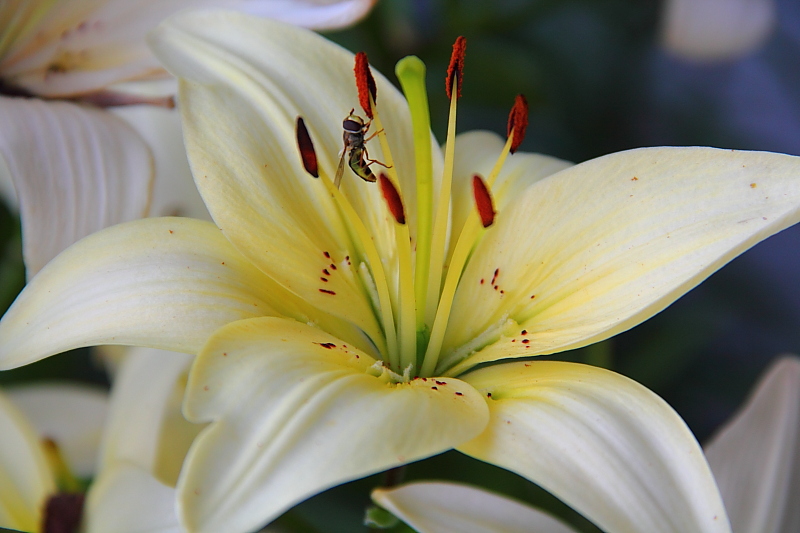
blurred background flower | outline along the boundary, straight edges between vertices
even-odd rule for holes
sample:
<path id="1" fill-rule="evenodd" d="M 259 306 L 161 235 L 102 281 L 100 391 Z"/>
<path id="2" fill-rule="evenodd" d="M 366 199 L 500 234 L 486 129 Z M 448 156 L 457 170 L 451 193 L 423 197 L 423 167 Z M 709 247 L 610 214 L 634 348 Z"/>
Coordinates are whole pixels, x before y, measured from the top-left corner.
<path id="1" fill-rule="evenodd" d="M 668 46 L 665 34 L 670 15 L 668 1 L 644 0 L 380 0 L 371 14 L 355 28 L 327 35 L 352 50 L 365 50 L 375 68 L 389 74 L 398 59 L 410 53 L 422 56 L 433 74 L 445 70 L 454 38 L 461 33 L 469 39 L 466 69 L 470 80 L 459 103 L 459 130 L 488 129 L 504 133 L 508 108 L 517 92 L 525 93 L 531 105 L 531 123 L 522 150 L 540 152 L 576 162 L 627 148 L 663 145 L 705 145 L 800 154 L 800 4 L 791 0 L 741 0 L 692 2 L 713 9 L 741 9 L 712 17 L 713 21 L 733 20 L 730 29 L 715 27 L 714 32 L 738 44 L 734 51 L 697 61 Z M 702 443 L 740 406 L 757 376 L 779 352 L 800 352 L 800 227 L 794 227 L 761 243 L 650 321 L 601 345 L 569 354 L 570 359 L 602 364 L 637 380 L 663 396 L 682 415 Z M 582 531 L 596 530 L 560 503 L 521 478 L 455 454 L 445 454 L 408 468 L 408 481 L 440 471 L 440 478 L 475 483 L 548 509 Z M 357 531 L 372 488 L 384 480 L 374 477 L 330 490 L 287 513 L 279 522 L 293 531 Z M 7 307 L 23 281 L 18 222 L 7 208 L 0 211 L 0 305 Z M 105 378 L 84 353 L 57 357 L 0 375 L 0 383 L 54 377 L 104 382 Z M 440 140 L 444 139 L 448 104 L 439 79 L 428 77 L 433 128 Z M 752 36 L 746 47 L 736 38 L 753 16 L 741 18 L 746 9 L 762 9 L 763 28 L 748 28 Z"/>

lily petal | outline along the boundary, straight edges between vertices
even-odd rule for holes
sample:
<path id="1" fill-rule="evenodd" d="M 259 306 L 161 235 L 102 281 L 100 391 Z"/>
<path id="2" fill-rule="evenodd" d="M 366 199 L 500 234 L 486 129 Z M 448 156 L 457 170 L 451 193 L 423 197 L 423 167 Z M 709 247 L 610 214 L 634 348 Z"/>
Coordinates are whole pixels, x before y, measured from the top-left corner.
<path id="1" fill-rule="evenodd" d="M 98 471 L 105 476 L 105 471 L 117 463 L 126 462 L 140 467 L 152 475 L 156 474 L 159 456 L 162 451 L 160 443 L 167 442 L 177 456 L 177 467 L 169 470 L 177 472 L 188 448 L 188 444 L 201 428 L 190 424 L 185 419 L 173 417 L 171 411 L 176 411 L 180 415 L 180 405 L 174 405 L 173 396 L 182 397 L 189 366 L 193 359 L 191 355 L 148 348 L 133 348 L 126 357 L 115 380 L 108 424 L 105 433 Z M 175 475 L 173 479 L 162 479 L 166 484 L 178 480 Z M 165 431 L 176 437 L 163 439 Z M 188 434 L 188 439 L 182 437 L 183 432 Z"/>
<path id="2" fill-rule="evenodd" d="M 106 393 L 94 387 L 53 383 L 10 387 L 5 390 L 8 397 L 25 415 L 41 438 L 48 438 L 56 442 L 72 472 L 81 477 L 89 477 L 94 474 L 100 440 L 107 414 L 108 398 Z"/>
<path id="3" fill-rule="evenodd" d="M 334 175 L 342 145 L 342 122 L 351 108 L 358 108 L 352 54 L 313 33 L 265 19 L 249 18 L 235 12 L 185 12 L 166 21 L 150 36 L 153 49 L 170 71 L 181 79 L 180 94 L 187 148 L 195 180 L 212 216 L 238 250 L 284 287 L 318 306 L 357 324 L 373 338 L 380 335 L 369 294 L 358 274 L 358 263 L 344 260 L 358 252 L 334 202 L 320 180 L 310 177 L 302 167 L 295 135 L 295 118 L 302 115 L 312 137 L 321 168 L 329 177 Z M 410 116 L 403 96 L 383 77 L 375 71 L 381 119 L 391 147 L 406 205 L 412 205 L 415 174 Z M 348 174 L 341 187 L 374 239 L 386 267 L 396 267 L 393 223 L 377 187 Z M 376 140 L 369 143 L 370 157 L 382 160 L 384 156 Z M 433 149 L 438 162 L 442 154 Z"/>
<path id="4" fill-rule="evenodd" d="M 183 9 L 214 6 L 227 6 L 260 15 L 278 18 L 307 27 L 328 29 L 347 25 L 366 14 L 375 0 L 319 1 L 208 0 L 86 0 L 81 2 L 52 2 L 33 13 L 26 13 L 15 26 L 15 38 L 4 50 L 5 54 L 0 61 L 0 70 L 6 83 L 23 88 L 35 94 L 53 97 L 85 94 L 118 82 L 164 76 L 165 72 L 146 45 L 144 35 L 165 18 Z M 9 19 L 12 11 L 21 7 L 13 6 L 1 14 Z M 29 24 L 32 18 L 37 24 Z"/>
<path id="5" fill-rule="evenodd" d="M 0 394 L 0 434 L 2 438 L 0 449 L 0 527 L 7 527 L 24 531 L 36 531 L 40 526 L 45 499 L 56 491 L 55 483 L 42 450 L 39 438 L 34 429 L 15 406 Z"/>
<path id="6" fill-rule="evenodd" d="M 140 220 L 112 227 L 87 237 L 64 252 L 37 275 L 24 290 L 0 322 L 0 368 L 8 370 L 72 348 L 101 344 L 131 344 L 196 353 L 215 329 L 229 322 L 249 317 L 277 314 L 271 302 L 280 302 L 291 310 L 292 299 L 240 255 L 212 223 L 182 218 L 159 218 Z"/>
<path id="7" fill-rule="evenodd" d="M 317 329 L 285 319 L 265 318 L 236 322 L 218 330 L 199 355 L 191 371 L 184 410 L 189 419 L 198 422 L 212 421 L 191 447 L 178 486 L 182 518 L 190 531 L 255 530 L 294 504 L 328 487 L 444 451 L 477 435 L 487 423 L 486 403 L 473 388 L 456 379 L 428 380 L 417 379 L 406 383 L 389 383 L 378 367 L 370 356 Z"/>
<path id="8" fill-rule="evenodd" d="M 663 4 L 664 10 L 661 23 L 661 42 L 663 47 L 674 54 L 691 60 L 710 61 L 731 60 L 752 51 L 769 37 L 777 22 L 776 4 L 775 0 L 668 0 Z"/>
<path id="9" fill-rule="evenodd" d="M 155 177 L 150 212 L 151 216 L 182 216 L 210 220 L 210 216 L 198 192 L 191 174 L 184 145 L 179 111 L 175 109 L 144 105 L 114 107 L 109 110 L 127 122 L 149 145 L 154 155 L 155 165 Z M 126 94 L 144 98 L 163 97 L 177 93 L 177 80 L 171 78 L 152 82 L 138 82 L 115 86 L 114 89 Z"/>
<path id="10" fill-rule="evenodd" d="M 720 488 L 735 533 L 771 533 L 796 531 L 800 526 L 800 509 L 797 505 L 800 486 L 800 360 L 796 357 L 784 357 L 773 365 L 760 380 L 754 392 L 740 412 L 718 432 L 705 448 L 706 456 Z"/>
<path id="11" fill-rule="evenodd" d="M 487 429 L 477 438 L 459 447 L 460 451 L 523 475 L 552 493 L 606 531 L 692 532 L 725 532 L 730 530 L 724 507 L 710 470 L 698 444 L 680 417 L 658 396 L 632 380 L 600 368 L 564 362 L 536 361 L 501 364 L 468 374 L 462 378 L 487 397 L 491 416 Z"/>
<path id="12" fill-rule="evenodd" d="M 140 136 L 122 120 L 100 110 L 63 102 L 46 102 L 30 99 L 0 97 L 0 115 L 3 127 L 0 131 L 0 154 L 10 175 L 17 193 L 23 229 L 23 251 L 29 279 L 62 250 L 83 237 L 110 225 L 143 217 L 147 212 L 153 176 L 153 161 L 149 150 Z"/>
<path id="13" fill-rule="evenodd" d="M 558 533 L 575 533 L 573 529 L 544 512 L 503 496 L 479 488 L 461 484 L 442 482 L 416 482 L 389 489 L 375 489 L 371 496 L 374 502 L 387 510 L 421 533 L 449 533 L 456 531 L 463 533 Z"/>
<path id="14" fill-rule="evenodd" d="M 179 409 L 192 356 L 145 348 L 132 348 L 123 362 L 114 383 L 109 421 L 105 434 L 98 476 L 89 493 L 87 502 L 88 532 L 182 532 L 177 516 L 175 483 L 189 444 L 203 426 L 192 425 L 182 417 Z"/>
<path id="15" fill-rule="evenodd" d="M 452 376 L 470 366 L 499 358 L 552 353 L 591 344 L 626 330 L 656 314 L 738 254 L 760 241 L 800 220 L 800 158 L 781 154 L 697 148 L 647 148 L 612 154 L 571 167 L 530 186 L 514 203 L 501 213 L 475 251 L 458 288 L 444 349 L 450 366 L 459 361 L 464 363 L 447 373 Z M 476 332 L 486 332 L 476 347 L 471 336 Z M 463 361 L 471 352 L 486 346 L 483 350 Z"/>
<path id="16" fill-rule="evenodd" d="M 218 6 L 235 8 L 244 12 L 255 14 L 288 23 L 296 26 L 320 30 L 341 28 L 352 24 L 364 17 L 378 0 L 271 0 L 267 1 L 259 0 L 235 0 L 226 3 L 214 2 Z"/>
<path id="17" fill-rule="evenodd" d="M 160 482 L 140 466 L 122 461 L 114 464 L 99 478 L 93 484 L 86 502 L 86 532 L 91 533 L 185 533 L 178 520 L 175 503 L 175 489 Z"/>

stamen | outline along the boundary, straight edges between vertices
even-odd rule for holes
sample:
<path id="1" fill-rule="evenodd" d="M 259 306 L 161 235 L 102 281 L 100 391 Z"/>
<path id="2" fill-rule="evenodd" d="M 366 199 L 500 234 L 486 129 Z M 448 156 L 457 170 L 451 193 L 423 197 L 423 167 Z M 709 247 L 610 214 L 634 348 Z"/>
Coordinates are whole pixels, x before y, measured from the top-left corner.
<path id="1" fill-rule="evenodd" d="M 49 438 L 45 438 L 42 442 L 43 449 L 45 457 L 50 467 L 51 472 L 55 474 L 56 483 L 60 492 L 65 492 L 72 493 L 79 492 L 82 488 L 80 481 L 73 474 L 66 462 L 57 443 L 53 440 Z"/>
<path id="2" fill-rule="evenodd" d="M 385 174 L 381 173 L 379 177 L 379 182 L 382 194 L 388 206 L 390 211 L 398 224 L 405 225 L 406 221 L 403 203 L 399 194 L 395 186 Z"/>
<path id="3" fill-rule="evenodd" d="M 389 209 L 398 224 L 394 229 L 399 268 L 399 286 L 398 311 L 400 350 L 400 369 L 417 368 L 418 364 L 416 357 L 417 352 L 416 317 L 414 294 L 414 280 L 411 261 L 411 246 L 409 229 L 406 224 L 404 207 L 402 199 L 395 185 L 385 174 L 381 173 L 379 177 L 380 188 Z"/>
<path id="4" fill-rule="evenodd" d="M 453 99 L 452 91 L 454 81 L 456 84 L 456 97 L 460 99 L 463 79 L 464 60 L 466 45 L 466 40 L 463 36 L 459 36 L 454 43 L 449 66 L 448 67 L 446 81 L 446 93 L 448 98 Z"/>
<path id="5" fill-rule="evenodd" d="M 526 98 L 521 93 L 516 97 L 514 105 L 509 115 L 507 134 L 511 139 L 510 153 L 514 154 L 517 150 L 523 141 L 528 123 L 528 106 Z"/>
<path id="6" fill-rule="evenodd" d="M 492 196 L 487 186 L 481 177 L 476 173 L 473 177 L 473 193 L 477 210 L 484 228 L 486 228 L 493 224 L 495 218 L 496 212 L 494 208 Z"/>
<path id="7" fill-rule="evenodd" d="M 385 271 L 373 239 L 347 197 L 346 197 L 323 171 L 320 176 L 322 182 L 340 210 L 348 226 L 353 232 L 355 237 L 353 241 L 362 257 L 365 257 L 371 271 L 374 288 L 378 297 L 377 309 L 380 314 L 382 328 L 385 338 L 372 339 L 381 354 L 386 354 L 389 366 L 401 371 L 399 349 L 392 306 Z"/>
<path id="8" fill-rule="evenodd" d="M 367 116 L 371 119 L 373 118 L 373 106 L 377 99 L 377 86 L 371 73 L 367 57 L 364 52 L 358 52 L 355 57 L 355 63 L 354 70 L 359 99 L 360 104 Z"/>
<path id="9" fill-rule="evenodd" d="M 306 171 L 315 178 L 319 178 L 318 163 L 312 140 L 302 117 L 298 116 L 296 123 L 296 134 L 298 146 L 303 165 Z"/>
<path id="10" fill-rule="evenodd" d="M 445 267 L 445 259 L 447 235 L 449 224 L 449 214 L 455 149 L 457 97 L 451 97 L 448 121 L 447 135 L 444 152 L 444 164 L 438 202 L 435 213 L 431 248 L 430 275 L 426 293 L 425 324 L 430 325 L 435 321 L 438 313 L 437 306 L 441 304 L 440 295 L 442 274 Z M 457 85 L 456 89 L 459 96 L 463 76 L 464 56 L 466 41 L 463 37 L 459 37 L 453 47 L 453 53 L 448 71 L 448 84 L 447 91 L 450 96 L 452 88 L 451 84 L 455 78 Z"/>

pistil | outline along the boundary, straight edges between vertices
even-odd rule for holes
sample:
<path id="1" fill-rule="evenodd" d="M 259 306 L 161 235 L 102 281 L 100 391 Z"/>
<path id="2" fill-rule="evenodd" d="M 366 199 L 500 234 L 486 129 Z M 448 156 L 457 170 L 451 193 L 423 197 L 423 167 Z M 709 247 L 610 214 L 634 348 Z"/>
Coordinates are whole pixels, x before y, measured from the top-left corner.
<path id="1" fill-rule="evenodd" d="M 397 63 L 395 71 L 407 100 L 411 114 L 416 168 L 417 231 L 416 236 L 415 283 L 416 320 L 418 343 L 422 348 L 427 341 L 427 328 L 425 318 L 431 260 L 431 252 L 433 197 L 433 189 L 431 147 L 430 118 L 425 80 L 426 68 L 423 62 L 415 56 L 408 56 Z"/>

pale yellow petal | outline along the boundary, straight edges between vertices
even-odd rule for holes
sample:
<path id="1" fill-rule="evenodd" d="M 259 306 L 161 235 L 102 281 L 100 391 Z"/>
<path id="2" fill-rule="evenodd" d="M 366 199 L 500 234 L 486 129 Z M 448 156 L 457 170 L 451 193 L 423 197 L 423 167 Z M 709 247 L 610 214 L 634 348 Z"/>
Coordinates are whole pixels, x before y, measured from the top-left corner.
<path id="1" fill-rule="evenodd" d="M 479 488 L 461 484 L 441 482 L 415 482 L 388 489 L 377 489 L 372 492 L 373 501 L 390 512 L 421 533 L 525 533 L 575 533 L 573 529 L 544 512 L 511 499 Z"/>
<path id="2" fill-rule="evenodd" d="M 298 301 L 255 268 L 232 247 L 212 223 L 185 218 L 158 218 L 135 221 L 113 227 L 87 237 L 63 253 L 38 274 L 24 290 L 0 322 L 0 368 L 12 368 L 76 347 L 100 344 L 131 344 L 196 353 L 216 328 L 238 319 L 282 313 L 347 335 L 350 331 L 346 326 Z"/>
<path id="3" fill-rule="evenodd" d="M 456 379 L 418 379 L 396 385 L 369 373 L 375 361 L 366 354 L 320 330 L 283 319 L 265 318 L 237 322 L 220 329 L 204 348 L 192 368 L 185 407 L 187 418 L 199 422 L 211 421 L 190 450 L 178 487 L 182 517 L 189 529 L 200 532 L 249 531 L 267 523 L 292 505 L 329 487 L 444 451 L 477 435 L 485 427 L 487 416 L 486 403 L 473 388 Z"/>
<path id="4" fill-rule="evenodd" d="M 489 399 L 490 422 L 483 434 L 457 449 L 477 458 L 506 468 L 526 477 L 551 492 L 606 532 L 636 531 L 680 533 L 689 532 L 729 532 L 730 528 L 722 501 L 699 445 L 680 417 L 659 397 L 634 381 L 604 369 L 571 363 L 534 361 L 498 365 L 470 373 L 463 378 Z"/>
<path id="5" fill-rule="evenodd" d="M 188 153 L 197 185 L 216 223 L 239 250 L 284 287 L 312 303 L 356 324 L 373 337 L 380 336 L 368 288 L 373 280 L 363 280 L 359 274 L 361 251 L 333 200 L 319 179 L 314 179 L 303 170 L 295 136 L 295 119 L 302 115 L 312 137 L 321 168 L 332 178 L 343 146 L 342 122 L 352 108 L 359 108 L 353 72 L 353 55 L 315 34 L 271 21 L 222 12 L 191 12 L 172 17 L 150 36 L 153 48 L 172 73 L 181 78 L 181 102 Z M 415 177 L 410 120 L 405 100 L 386 79 L 375 72 L 380 114 L 390 144 L 408 212 L 414 217 L 412 185 Z M 372 235 L 393 286 L 397 279 L 394 223 L 376 186 L 354 176 L 348 167 L 341 188 Z M 369 157 L 385 161 L 377 139 L 368 142 Z"/>
<path id="6" fill-rule="evenodd" d="M 91 477 L 95 472 L 98 449 L 108 409 L 108 394 L 96 387 L 73 384 L 48 383 L 42 384 L 13 386 L 6 389 L 7 396 L 24 414 L 33 426 L 40 437 L 53 440 L 57 445 L 71 471 L 76 475 L 82 477 Z"/>
<path id="7" fill-rule="evenodd" d="M 55 492 L 56 486 L 40 444 L 40 440 L 34 429 L 15 406 L 1 394 L 0 396 L 0 472 L 0 527 L 7 527 L 24 531 L 38 531 L 42 518 L 41 511 L 47 497 Z"/>
<path id="8" fill-rule="evenodd" d="M 774 363 L 760 380 L 748 401 L 734 418 L 728 422 L 705 447 L 706 456 L 717 481 L 735 533 L 773 533 L 797 531 L 800 526 L 800 508 L 797 504 L 800 493 L 800 359 L 793 356 L 783 358 Z"/>
<path id="9" fill-rule="evenodd" d="M 448 373 L 453 375 L 479 362 L 508 357 L 551 353 L 586 345 L 624 331 L 653 316 L 745 249 L 800 220 L 800 158 L 781 154 L 697 148 L 647 148 L 612 154 L 571 167 L 529 186 L 497 219 L 473 254 L 457 292 L 440 368 L 463 362 Z"/>
<path id="10" fill-rule="evenodd" d="M 139 135 L 122 120 L 101 110 L 64 102 L 47 102 L 31 99 L 0 97 L 0 115 L 2 126 L 0 133 L 0 155 L 12 180 L 17 194 L 22 224 L 24 256 L 29 279 L 65 248 L 87 235 L 111 225 L 143 217 L 147 214 L 153 177 L 153 159 L 147 146 Z"/>

